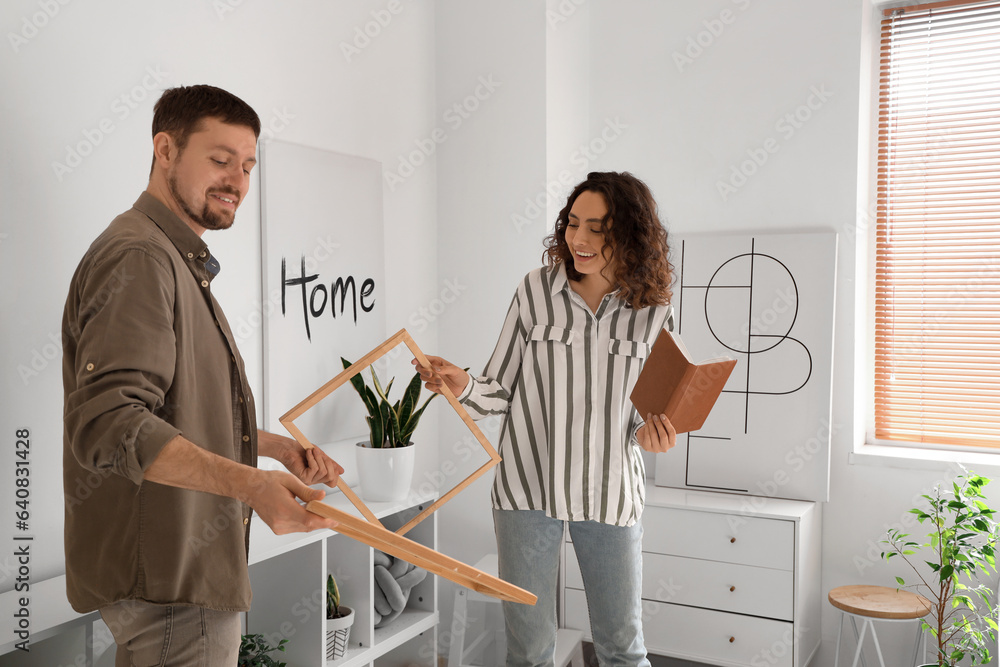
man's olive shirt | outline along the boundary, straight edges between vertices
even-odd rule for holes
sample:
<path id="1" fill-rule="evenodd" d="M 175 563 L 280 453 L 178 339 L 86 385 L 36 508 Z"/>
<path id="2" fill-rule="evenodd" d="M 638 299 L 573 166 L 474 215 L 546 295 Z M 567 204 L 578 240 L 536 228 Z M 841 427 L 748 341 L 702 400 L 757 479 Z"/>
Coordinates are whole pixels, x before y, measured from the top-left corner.
<path id="1" fill-rule="evenodd" d="M 251 599 L 247 565 L 251 508 L 231 498 L 159 484 L 144 479 L 145 472 L 167 442 L 179 434 L 210 452 L 254 467 L 257 459 L 256 417 L 253 400 L 233 334 L 209 286 L 220 267 L 200 237 L 153 195 L 143 192 L 131 209 L 115 218 L 84 255 L 71 282 L 63 319 L 65 546 L 68 599 L 76 610 L 84 613 L 123 599 L 201 606 L 221 610 L 248 610 Z"/>

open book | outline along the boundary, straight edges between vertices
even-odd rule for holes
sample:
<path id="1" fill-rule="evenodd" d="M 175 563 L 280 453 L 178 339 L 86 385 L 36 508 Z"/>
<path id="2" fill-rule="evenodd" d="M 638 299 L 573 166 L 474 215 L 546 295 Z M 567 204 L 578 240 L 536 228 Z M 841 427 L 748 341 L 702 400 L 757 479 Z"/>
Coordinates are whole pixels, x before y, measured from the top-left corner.
<path id="1" fill-rule="evenodd" d="M 736 363 L 732 358 L 724 357 L 693 363 L 680 337 L 664 329 L 660 333 L 629 397 L 643 420 L 648 415 L 665 414 L 679 434 L 701 428 L 723 389 Z"/>

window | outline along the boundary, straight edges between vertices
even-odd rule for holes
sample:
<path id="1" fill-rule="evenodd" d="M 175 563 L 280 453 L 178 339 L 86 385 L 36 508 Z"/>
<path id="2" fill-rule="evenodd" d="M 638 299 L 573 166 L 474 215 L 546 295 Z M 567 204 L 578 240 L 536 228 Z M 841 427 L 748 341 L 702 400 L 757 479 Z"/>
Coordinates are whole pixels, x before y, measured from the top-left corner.
<path id="1" fill-rule="evenodd" d="M 874 421 L 876 442 L 1000 447 L 1000 2 L 964 2 L 936 3 L 885 11 L 881 28 L 878 133 L 875 317 Z"/>

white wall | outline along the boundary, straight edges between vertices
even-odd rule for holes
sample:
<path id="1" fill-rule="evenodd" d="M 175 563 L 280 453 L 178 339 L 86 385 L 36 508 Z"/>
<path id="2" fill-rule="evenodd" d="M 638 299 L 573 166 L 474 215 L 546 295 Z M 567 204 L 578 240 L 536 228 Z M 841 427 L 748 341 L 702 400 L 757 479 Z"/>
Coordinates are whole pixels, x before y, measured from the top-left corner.
<path id="1" fill-rule="evenodd" d="M 285 5 L 275 3 L 195 0 L 157 4 L 122 2 L 51 4 L 59 10 L 49 19 L 35 0 L 4 2 L 0 20 L 3 31 L 31 36 L 15 50 L 6 36 L 0 54 L 4 123 L 0 135 L 3 158 L 0 264 L 5 288 L 0 295 L 4 323 L 0 361 L 4 370 L 0 411 L 8 458 L 1 467 L 12 469 L 14 428 L 32 429 L 32 531 L 36 536 L 32 575 L 35 581 L 63 573 L 62 527 L 60 318 L 70 276 L 87 246 L 117 213 L 129 208 L 146 183 L 150 161 L 152 105 L 162 89 L 180 84 L 212 83 L 238 94 L 256 109 L 271 137 L 380 160 L 388 172 L 435 123 L 433 3 L 425 1 L 398 2 L 398 13 L 387 12 L 388 1 L 331 3 L 318 0 Z M 386 319 L 393 332 L 438 296 L 434 158 L 393 189 L 385 189 Z M 254 392 L 260 397 L 262 378 L 260 279 L 259 178 L 255 180 L 232 230 L 205 236 L 224 269 L 213 287 L 238 335 Z M 96 144 L 69 173 L 55 174 L 52 163 L 66 163 L 67 145 Z M 0 591 L 12 589 L 10 549 L 4 548 L 0 561 Z M 414 335 L 422 346 L 436 348 L 436 325 L 425 326 Z M 12 475 L 2 476 L 0 497 L 13 504 Z M 320 192 L 304 192 L 320 209 L 337 207 Z M 0 523 L 1 544 L 10 545 L 13 517 Z M 424 467 L 436 467 L 436 450 L 428 446 L 423 455 Z M 364 47 L 347 58 L 340 45 L 356 41 Z M 436 440 L 433 418 L 422 427 L 431 441 Z M 364 43 L 355 31 L 378 33 Z M 44 24 L 39 30 L 25 29 L 25 22 Z M 33 373 L 21 381 L 19 366 Z"/>
<path id="2" fill-rule="evenodd" d="M 546 174 L 546 88 L 544 8 L 541 2 L 496 3 L 483 0 L 439 0 L 436 21 L 437 117 L 444 118 L 456 103 L 475 107 L 471 98 L 483 78 L 499 86 L 450 133 L 441 147 L 438 164 L 438 277 L 459 282 L 465 289 L 440 317 L 440 347 L 436 353 L 478 375 L 491 353 L 518 280 L 539 262 L 544 217 L 519 232 L 510 216 L 524 207 L 523 200 L 543 190 Z M 494 472 L 490 471 L 440 511 L 439 538 L 443 552 L 471 564 L 495 549 L 489 493 Z M 450 488 L 486 461 L 485 454 L 467 455 L 468 431 L 456 417 L 441 422 L 441 461 L 455 466 L 445 485 Z M 443 581 L 439 585 L 443 624 L 438 643 L 445 652 L 451 644 L 450 623 L 455 586 Z M 493 443 L 498 444 L 497 420 L 485 420 L 478 423 Z"/>

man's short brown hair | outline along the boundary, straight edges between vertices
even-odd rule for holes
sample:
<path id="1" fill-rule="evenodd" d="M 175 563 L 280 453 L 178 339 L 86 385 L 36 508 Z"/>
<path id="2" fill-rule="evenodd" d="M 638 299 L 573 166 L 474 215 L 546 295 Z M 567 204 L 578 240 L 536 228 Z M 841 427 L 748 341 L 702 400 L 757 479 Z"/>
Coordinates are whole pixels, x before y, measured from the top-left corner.
<path id="1" fill-rule="evenodd" d="M 208 118 L 216 118 L 225 123 L 245 126 L 253 130 L 255 137 L 259 138 L 261 127 L 260 120 L 257 114 L 246 102 L 225 90 L 209 85 L 192 85 L 172 88 L 165 90 L 155 105 L 152 132 L 154 137 L 160 132 L 166 132 L 171 135 L 181 151 L 185 148 L 190 135 L 198 130 L 203 119 Z"/>

